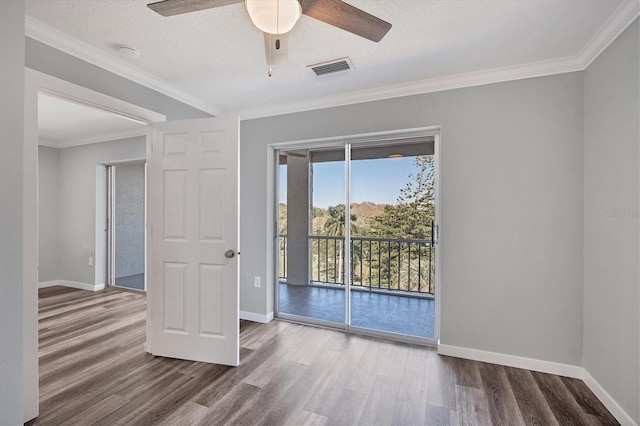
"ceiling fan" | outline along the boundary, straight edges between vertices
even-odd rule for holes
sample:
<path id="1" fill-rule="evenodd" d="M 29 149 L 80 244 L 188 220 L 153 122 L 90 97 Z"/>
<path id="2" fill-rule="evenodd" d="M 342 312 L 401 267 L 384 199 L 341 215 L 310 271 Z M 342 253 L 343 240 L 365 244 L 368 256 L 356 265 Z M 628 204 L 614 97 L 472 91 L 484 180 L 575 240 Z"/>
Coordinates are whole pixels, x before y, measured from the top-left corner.
<path id="1" fill-rule="evenodd" d="M 391 28 L 391 24 L 340 0 L 164 0 L 147 5 L 150 9 L 165 17 L 213 8 L 239 3 L 243 3 L 252 21 L 264 34 L 267 62 L 268 66 L 286 62 L 287 52 L 287 34 L 293 27 L 302 13 L 303 14 L 347 31 L 375 42 L 379 42 Z"/>

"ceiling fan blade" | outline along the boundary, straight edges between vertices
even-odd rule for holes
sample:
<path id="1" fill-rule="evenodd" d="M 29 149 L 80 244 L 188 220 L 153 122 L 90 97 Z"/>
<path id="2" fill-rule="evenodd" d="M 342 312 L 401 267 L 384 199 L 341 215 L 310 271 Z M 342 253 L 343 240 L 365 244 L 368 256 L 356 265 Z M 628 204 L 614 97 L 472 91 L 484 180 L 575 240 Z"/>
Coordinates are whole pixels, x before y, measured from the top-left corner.
<path id="1" fill-rule="evenodd" d="M 266 59 L 269 66 L 283 64 L 287 62 L 288 53 L 288 33 L 278 35 L 277 38 L 275 34 L 264 33 L 264 38 Z M 279 39 L 279 49 L 276 48 L 276 39 Z"/>
<path id="2" fill-rule="evenodd" d="M 340 0 L 300 0 L 302 8 L 302 13 L 306 15 L 378 43 L 385 36 L 392 26 L 391 24 Z"/>
<path id="3" fill-rule="evenodd" d="M 165 17 L 197 11 L 238 3 L 242 3 L 245 0 L 165 0 L 146 5 L 152 10 Z"/>

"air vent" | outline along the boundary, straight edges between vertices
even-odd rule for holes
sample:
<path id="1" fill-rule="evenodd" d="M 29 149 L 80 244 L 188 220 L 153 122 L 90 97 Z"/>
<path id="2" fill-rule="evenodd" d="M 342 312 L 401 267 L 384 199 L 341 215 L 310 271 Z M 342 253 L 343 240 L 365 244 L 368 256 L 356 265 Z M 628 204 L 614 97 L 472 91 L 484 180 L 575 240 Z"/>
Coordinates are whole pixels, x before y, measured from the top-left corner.
<path id="1" fill-rule="evenodd" d="M 349 70 L 354 69 L 353 65 L 349 58 L 343 58 L 307 66 L 318 76 L 319 76 L 341 72 Z"/>

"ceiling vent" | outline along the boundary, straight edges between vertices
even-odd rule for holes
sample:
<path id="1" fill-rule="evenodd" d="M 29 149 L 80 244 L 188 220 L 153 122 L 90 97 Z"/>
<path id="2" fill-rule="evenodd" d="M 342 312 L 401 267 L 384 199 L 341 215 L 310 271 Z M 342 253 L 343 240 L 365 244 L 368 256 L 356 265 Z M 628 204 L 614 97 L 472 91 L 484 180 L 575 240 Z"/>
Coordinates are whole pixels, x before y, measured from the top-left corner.
<path id="1" fill-rule="evenodd" d="M 351 60 L 347 57 L 316 64 L 307 66 L 318 76 L 319 76 L 341 72 L 350 70 L 354 68 Z"/>

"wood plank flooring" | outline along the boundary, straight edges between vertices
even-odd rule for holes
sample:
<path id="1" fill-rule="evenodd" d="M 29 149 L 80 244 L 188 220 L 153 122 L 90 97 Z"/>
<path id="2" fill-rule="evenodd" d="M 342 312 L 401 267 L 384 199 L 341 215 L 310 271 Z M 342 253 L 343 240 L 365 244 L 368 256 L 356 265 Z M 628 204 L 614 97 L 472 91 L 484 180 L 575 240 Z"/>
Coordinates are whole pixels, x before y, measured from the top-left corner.
<path id="1" fill-rule="evenodd" d="M 40 417 L 30 423 L 34 425 L 139 425 L 155 424 L 178 425 L 304 425 L 308 424 L 353 425 L 610 425 L 619 424 L 581 381 L 545 374 L 437 355 L 434 349 L 279 321 L 263 324 L 241 321 L 241 366 L 234 368 L 151 356 L 144 352 L 146 303 L 144 295 L 115 288 L 96 293 L 60 287 L 40 289 Z"/>

